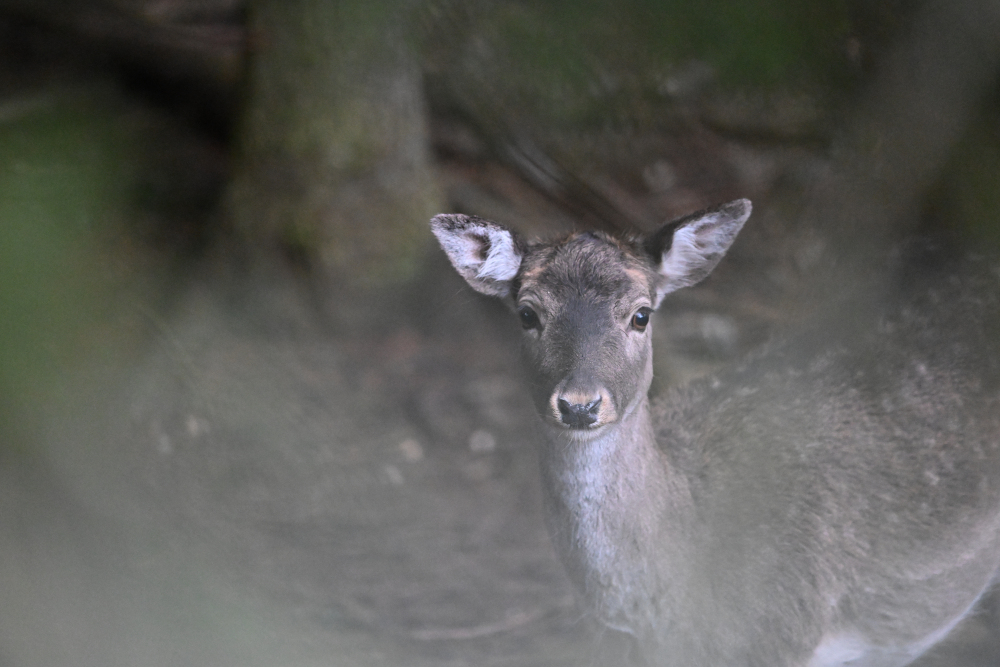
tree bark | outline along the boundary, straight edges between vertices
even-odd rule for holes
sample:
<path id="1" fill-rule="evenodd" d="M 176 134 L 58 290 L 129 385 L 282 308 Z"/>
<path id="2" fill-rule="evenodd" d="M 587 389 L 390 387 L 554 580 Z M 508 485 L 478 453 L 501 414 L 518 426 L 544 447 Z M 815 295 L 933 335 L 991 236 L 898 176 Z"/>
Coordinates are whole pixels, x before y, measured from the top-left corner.
<path id="1" fill-rule="evenodd" d="M 368 3 L 363 0 L 257 0 L 251 3 L 251 42 L 256 44 L 250 63 L 248 104 L 238 140 L 238 162 L 227 197 L 227 213 L 236 232 L 256 248 L 278 245 L 306 259 L 335 291 L 355 291 L 397 284 L 411 276 L 428 239 L 427 220 L 440 209 L 440 198 L 432 171 L 420 68 L 412 48 L 409 28 L 416 8 L 413 0 Z"/>

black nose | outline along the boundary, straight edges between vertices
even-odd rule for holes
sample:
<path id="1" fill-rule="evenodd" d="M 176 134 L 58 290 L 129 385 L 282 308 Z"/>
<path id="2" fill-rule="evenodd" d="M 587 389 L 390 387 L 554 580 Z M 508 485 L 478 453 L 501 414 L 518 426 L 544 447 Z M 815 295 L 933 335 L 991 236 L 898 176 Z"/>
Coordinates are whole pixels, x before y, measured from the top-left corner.
<path id="1" fill-rule="evenodd" d="M 602 398 L 598 397 L 586 404 L 571 404 L 567 400 L 560 398 L 557 402 L 562 422 L 573 428 L 585 428 L 595 423 L 599 417 L 597 415 Z"/>

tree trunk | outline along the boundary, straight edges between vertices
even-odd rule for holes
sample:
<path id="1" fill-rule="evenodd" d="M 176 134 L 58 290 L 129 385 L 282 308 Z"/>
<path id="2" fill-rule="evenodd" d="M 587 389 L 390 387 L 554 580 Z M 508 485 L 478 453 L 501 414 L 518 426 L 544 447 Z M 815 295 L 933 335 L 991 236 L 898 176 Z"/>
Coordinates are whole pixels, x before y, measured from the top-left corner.
<path id="1" fill-rule="evenodd" d="M 397 284 L 411 276 L 428 239 L 427 220 L 440 209 L 440 198 L 432 172 L 421 75 L 408 30 L 416 8 L 413 0 L 390 0 L 373 4 L 360 0 L 256 0 L 251 3 L 251 42 L 255 45 L 250 64 L 248 105 L 238 141 L 238 162 L 225 204 L 234 229 L 255 248 L 281 247 L 307 260 L 334 292 L 344 294 Z"/>

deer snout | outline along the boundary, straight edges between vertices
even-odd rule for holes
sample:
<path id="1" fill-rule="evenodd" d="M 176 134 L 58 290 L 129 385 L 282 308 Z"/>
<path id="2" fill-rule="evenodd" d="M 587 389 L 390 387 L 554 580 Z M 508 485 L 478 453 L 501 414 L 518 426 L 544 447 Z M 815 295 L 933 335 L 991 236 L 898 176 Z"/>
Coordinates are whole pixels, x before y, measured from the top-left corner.
<path id="1" fill-rule="evenodd" d="M 611 407 L 611 401 L 605 397 L 601 391 L 564 391 L 554 392 L 551 402 L 553 416 L 561 425 L 573 429 L 587 429 L 597 427 L 614 420 L 614 411 Z"/>
<path id="2" fill-rule="evenodd" d="M 557 398 L 557 404 L 560 415 L 561 421 L 572 428 L 584 428 L 592 425 L 598 420 L 598 410 L 602 401 L 602 397 L 598 396 L 596 398 L 586 403 L 570 403 L 566 398 Z"/>

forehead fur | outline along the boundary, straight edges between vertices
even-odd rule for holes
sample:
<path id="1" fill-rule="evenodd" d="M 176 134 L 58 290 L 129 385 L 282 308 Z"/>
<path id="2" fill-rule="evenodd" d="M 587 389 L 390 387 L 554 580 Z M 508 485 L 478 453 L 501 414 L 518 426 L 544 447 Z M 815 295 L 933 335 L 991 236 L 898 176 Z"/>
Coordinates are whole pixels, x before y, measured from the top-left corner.
<path id="1" fill-rule="evenodd" d="M 524 257 L 520 278 L 521 290 L 543 285 L 546 290 L 569 291 L 580 294 L 588 293 L 598 297 L 611 297 L 635 290 L 654 292 L 656 275 L 652 262 L 646 258 L 640 245 L 627 239 L 621 239 L 599 232 L 586 232 L 573 234 L 558 240 L 533 244 Z"/>

